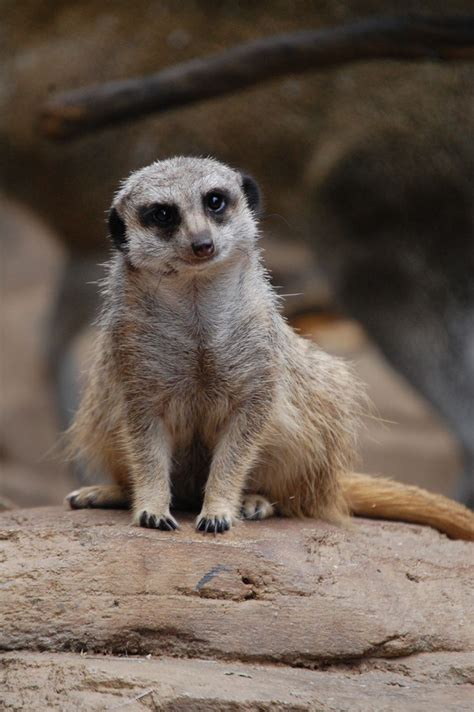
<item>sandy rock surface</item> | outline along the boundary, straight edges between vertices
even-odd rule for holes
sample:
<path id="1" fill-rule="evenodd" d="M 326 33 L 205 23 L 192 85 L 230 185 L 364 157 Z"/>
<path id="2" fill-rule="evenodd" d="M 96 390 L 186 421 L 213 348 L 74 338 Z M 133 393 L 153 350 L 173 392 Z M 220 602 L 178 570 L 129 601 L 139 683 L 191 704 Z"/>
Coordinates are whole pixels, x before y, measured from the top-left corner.
<path id="1" fill-rule="evenodd" d="M 183 660 L 165 656 L 158 659 L 141 657 L 115 658 L 89 655 L 30 653 L 12 654 L 2 656 L 5 703 L 7 709 L 36 709 L 59 710 L 63 712 L 115 710 L 136 711 L 145 710 L 205 712 L 223 712 L 280 710 L 330 712 L 341 710 L 353 712 L 435 711 L 472 712 L 473 657 L 465 653 L 418 655 L 411 657 L 409 663 L 374 659 L 367 663 L 353 666 L 343 665 L 325 670 L 308 670 L 268 665 L 202 660 Z M 38 707 L 38 687 L 42 706 Z"/>
<path id="2" fill-rule="evenodd" d="M 427 527 L 356 519 L 350 529 L 340 529 L 317 522 L 274 519 L 264 523 L 244 523 L 222 538 L 195 533 L 190 516 L 180 516 L 182 530 L 173 534 L 130 527 L 128 513 L 109 511 L 68 511 L 58 508 L 7 511 L 0 516 L 1 605 L 0 707 L 7 709 L 100 710 L 119 709 L 248 710 L 472 710 L 474 671 L 474 547 L 471 543 L 451 541 Z"/>

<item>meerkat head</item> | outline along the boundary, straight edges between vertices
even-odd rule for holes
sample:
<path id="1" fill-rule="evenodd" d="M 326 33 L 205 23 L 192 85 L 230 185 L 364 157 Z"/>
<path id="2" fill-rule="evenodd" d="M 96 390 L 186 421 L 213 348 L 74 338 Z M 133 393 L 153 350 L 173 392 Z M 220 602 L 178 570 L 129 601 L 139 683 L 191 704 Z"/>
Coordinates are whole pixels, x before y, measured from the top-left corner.
<path id="1" fill-rule="evenodd" d="M 109 216 L 110 235 L 117 249 L 123 252 L 130 264 L 137 268 L 147 268 L 162 274 L 190 273 L 204 270 L 232 259 L 242 259 L 255 250 L 257 231 L 256 216 L 259 204 L 259 189 L 254 180 L 212 159 L 178 157 L 157 162 L 132 174 L 125 182 L 115 198 Z"/>

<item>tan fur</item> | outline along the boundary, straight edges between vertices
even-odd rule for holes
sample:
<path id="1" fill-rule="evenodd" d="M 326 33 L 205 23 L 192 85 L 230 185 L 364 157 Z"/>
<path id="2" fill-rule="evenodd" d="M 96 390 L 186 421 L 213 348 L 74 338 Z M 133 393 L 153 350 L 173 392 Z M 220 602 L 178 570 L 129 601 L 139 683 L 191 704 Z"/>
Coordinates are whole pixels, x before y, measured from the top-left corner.
<path id="1" fill-rule="evenodd" d="M 471 510 L 441 495 L 430 492 L 415 486 L 406 485 L 381 477 L 373 478 L 367 475 L 351 473 L 342 477 L 342 488 L 352 513 L 362 516 L 426 524 L 445 533 L 454 539 L 474 540 L 474 517 Z"/>
<path id="2" fill-rule="evenodd" d="M 196 525 L 203 530 L 222 532 L 241 514 L 248 518 L 263 518 L 277 512 L 285 516 L 308 516 L 341 523 L 350 512 L 427 523 L 458 538 L 474 538 L 474 515 L 454 503 L 419 490 L 362 476 L 349 476 L 353 463 L 361 389 L 347 365 L 294 333 L 279 313 L 277 300 L 263 268 L 257 244 L 257 226 L 241 174 L 211 159 L 178 158 L 157 162 L 129 177 L 112 204 L 118 220 L 123 222 L 126 240 L 111 262 L 105 285 L 95 362 L 71 434 L 72 450 L 95 468 L 106 470 L 120 487 L 110 495 L 111 502 L 130 500 L 136 524 L 167 529 L 178 527 L 170 512 L 172 502 L 181 507 L 202 506 Z M 172 230 L 143 222 L 143 212 L 158 204 L 174 204 L 181 218 Z M 108 493 L 96 492 L 97 502 L 90 491 L 70 494 L 72 506 L 106 506 Z M 216 244 L 213 259 L 194 260 L 191 242 L 205 236 Z M 227 196 L 223 215 L 215 215 L 206 208 L 206 196 L 214 190 Z"/>

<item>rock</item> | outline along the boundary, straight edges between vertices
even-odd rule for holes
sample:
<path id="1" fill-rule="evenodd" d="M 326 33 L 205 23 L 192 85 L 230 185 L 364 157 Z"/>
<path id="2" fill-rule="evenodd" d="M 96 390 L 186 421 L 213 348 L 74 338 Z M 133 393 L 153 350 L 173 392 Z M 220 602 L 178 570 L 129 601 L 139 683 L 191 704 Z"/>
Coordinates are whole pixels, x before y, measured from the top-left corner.
<path id="1" fill-rule="evenodd" d="M 0 644 L 3 672 L 0 696 L 6 709 L 90 710 L 117 709 L 127 704 L 127 709 L 206 710 L 282 709 L 299 710 L 471 710 L 474 675 L 474 585 L 473 544 L 449 540 L 428 527 L 361 520 L 344 530 L 319 522 L 276 519 L 239 525 L 226 536 L 205 536 L 194 531 L 190 516 L 180 516 L 182 529 L 175 534 L 131 527 L 127 512 L 88 510 L 74 512 L 52 508 L 7 511 L 0 516 L 0 538 L 2 567 Z"/>
<path id="2" fill-rule="evenodd" d="M 6 709 L 29 710 L 60 710 L 64 712 L 111 710 L 137 711 L 146 709 L 163 711 L 221 712 L 287 710 L 298 712 L 309 710 L 321 712 L 343 710 L 352 712 L 441 711 L 472 712 L 472 657 L 464 653 L 417 655 L 407 662 L 373 660 L 366 666 L 343 666 L 324 671 L 265 665 L 211 660 L 133 657 L 124 658 L 84 655 L 27 652 L 5 654 L 2 658 L 3 673 L 0 672 L 0 683 Z"/>

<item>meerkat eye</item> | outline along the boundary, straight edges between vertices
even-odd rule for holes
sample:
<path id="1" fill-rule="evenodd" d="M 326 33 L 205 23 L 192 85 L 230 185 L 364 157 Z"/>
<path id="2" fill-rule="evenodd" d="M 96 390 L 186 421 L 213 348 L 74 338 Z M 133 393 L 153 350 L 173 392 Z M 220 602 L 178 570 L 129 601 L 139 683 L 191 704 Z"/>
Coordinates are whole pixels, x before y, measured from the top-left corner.
<path id="1" fill-rule="evenodd" d="M 212 212 L 216 214 L 222 213 L 226 207 L 227 203 L 224 195 L 216 191 L 212 191 L 205 196 L 205 204 L 208 209 Z"/>
<path id="2" fill-rule="evenodd" d="M 178 209 L 174 205 L 160 204 L 155 204 L 142 210 L 140 216 L 142 223 L 146 226 L 156 226 L 166 228 L 176 226 L 179 221 Z"/>

